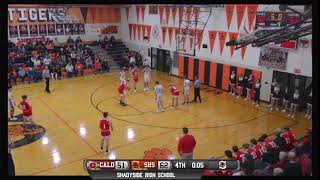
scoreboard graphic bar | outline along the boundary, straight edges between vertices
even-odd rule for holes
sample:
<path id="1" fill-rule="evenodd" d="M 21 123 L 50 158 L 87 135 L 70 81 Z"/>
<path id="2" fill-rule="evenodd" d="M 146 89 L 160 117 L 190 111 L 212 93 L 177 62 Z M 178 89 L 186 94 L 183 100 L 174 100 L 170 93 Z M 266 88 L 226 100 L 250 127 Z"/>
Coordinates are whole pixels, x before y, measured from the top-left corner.
<path id="1" fill-rule="evenodd" d="M 84 164 L 84 169 L 88 171 L 89 175 L 94 179 L 114 179 L 118 178 L 123 179 L 151 179 L 149 178 L 158 179 L 200 179 L 205 169 L 214 170 L 235 170 L 240 168 L 240 161 L 221 160 L 215 161 L 217 160 L 85 160 L 83 166 Z"/>

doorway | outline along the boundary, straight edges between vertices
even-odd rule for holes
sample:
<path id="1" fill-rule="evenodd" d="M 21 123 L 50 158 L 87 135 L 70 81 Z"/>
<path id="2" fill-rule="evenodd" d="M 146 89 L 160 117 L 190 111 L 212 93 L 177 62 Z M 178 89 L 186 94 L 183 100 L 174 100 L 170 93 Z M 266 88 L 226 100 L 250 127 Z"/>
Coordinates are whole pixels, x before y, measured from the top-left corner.
<path id="1" fill-rule="evenodd" d="M 156 48 L 152 48 L 151 66 L 154 69 L 156 69 L 163 72 L 169 72 L 169 67 L 167 65 L 167 61 L 170 57 L 170 52 L 169 50 L 165 50 Z"/>

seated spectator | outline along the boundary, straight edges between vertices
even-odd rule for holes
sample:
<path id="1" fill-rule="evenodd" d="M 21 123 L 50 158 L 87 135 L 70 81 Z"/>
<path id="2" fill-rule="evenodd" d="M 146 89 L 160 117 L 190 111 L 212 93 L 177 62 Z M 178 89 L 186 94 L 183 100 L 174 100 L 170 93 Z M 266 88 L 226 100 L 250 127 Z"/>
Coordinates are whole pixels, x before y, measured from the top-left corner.
<path id="1" fill-rule="evenodd" d="M 288 159 L 289 161 L 287 165 L 285 166 L 284 171 L 284 176 L 302 176 L 302 168 L 296 157 L 296 153 L 292 151 L 291 150 L 288 154 Z"/>
<path id="2" fill-rule="evenodd" d="M 73 48 L 74 42 L 74 41 L 71 37 L 70 35 L 69 38 L 67 40 L 67 45 L 69 48 Z"/>
<path id="3" fill-rule="evenodd" d="M 73 77 L 74 68 L 72 64 L 70 63 L 72 62 L 69 62 L 66 67 L 66 71 L 68 75 L 69 78 Z"/>
<path id="4" fill-rule="evenodd" d="M 109 72 L 110 71 L 110 67 L 109 66 L 108 61 L 104 60 L 102 63 L 102 71 L 105 72 L 105 71 Z"/>
<path id="5" fill-rule="evenodd" d="M 276 132 L 276 137 L 273 141 L 277 146 L 280 151 L 281 151 L 285 150 L 284 146 L 285 144 L 285 140 L 281 137 L 281 133 L 282 133 L 280 129 L 279 128 Z"/>
<path id="6" fill-rule="evenodd" d="M 101 73 L 102 71 L 102 66 L 99 60 L 96 60 L 94 65 L 95 73 Z"/>
<path id="7" fill-rule="evenodd" d="M 24 78 L 26 77 L 26 73 L 24 69 L 21 67 L 20 66 L 18 73 L 18 77 L 22 80 L 20 81 L 24 82 Z"/>
<path id="8" fill-rule="evenodd" d="M 305 142 L 303 142 L 304 144 L 300 147 L 296 148 L 296 153 L 299 158 L 299 161 L 298 161 L 302 168 L 302 176 L 310 176 L 312 172 L 312 161 L 309 156 L 309 149 L 308 144 L 305 144 Z"/>
<path id="9" fill-rule="evenodd" d="M 283 169 L 278 167 L 278 168 L 273 169 L 273 176 L 283 176 Z"/>
<path id="10" fill-rule="evenodd" d="M 16 81 L 17 77 L 16 71 L 13 69 L 9 74 L 9 79 L 12 84 L 12 80 L 16 86 L 17 85 Z"/>
<path id="11" fill-rule="evenodd" d="M 273 167 L 275 168 L 279 168 L 283 169 L 286 165 L 288 161 L 287 160 L 287 152 L 283 151 L 282 150 L 279 154 L 279 160 L 276 164 L 275 163 Z"/>
<path id="12" fill-rule="evenodd" d="M 262 159 L 263 162 L 273 164 L 277 162 L 277 157 L 272 148 L 273 147 L 267 147 L 267 152 L 263 154 Z"/>
<path id="13" fill-rule="evenodd" d="M 29 67 L 28 72 L 28 83 L 30 84 L 31 81 L 33 81 L 35 74 L 35 72 L 33 68 L 31 67 Z"/>
<path id="14" fill-rule="evenodd" d="M 42 79 L 42 68 L 39 66 L 38 65 L 35 69 L 35 82 L 41 81 Z"/>
<path id="15" fill-rule="evenodd" d="M 245 154 L 245 157 L 246 161 L 244 163 L 240 164 L 240 167 L 242 172 L 241 174 L 251 175 L 253 173 L 255 164 L 253 157 L 249 154 Z"/>
<path id="16" fill-rule="evenodd" d="M 80 61 L 77 61 L 76 65 L 75 63 L 75 76 L 77 77 L 80 72 L 81 76 L 83 76 L 83 72 L 84 74 L 83 69 L 83 65 L 84 64 L 80 63 Z"/>
<path id="17" fill-rule="evenodd" d="M 72 51 L 70 54 L 70 56 L 72 64 L 75 64 L 76 62 L 76 55 L 75 51 Z"/>
<path id="18" fill-rule="evenodd" d="M 297 143 L 295 137 L 295 136 L 291 130 L 288 127 L 283 129 L 281 135 L 280 133 L 280 137 L 284 139 L 284 148 L 286 151 L 290 151 L 291 150 L 295 147 Z"/>
<path id="19" fill-rule="evenodd" d="M 92 67 L 93 62 L 92 61 L 91 56 L 87 55 L 89 56 L 86 56 L 85 59 L 86 69 L 91 69 Z"/>
<path id="20" fill-rule="evenodd" d="M 57 73 L 57 79 L 60 80 L 62 75 L 61 70 L 61 68 L 59 64 L 58 66 L 57 64 L 56 69 L 54 69 L 54 72 Z"/>
<path id="21" fill-rule="evenodd" d="M 267 163 L 263 163 L 263 162 L 259 160 L 260 161 L 255 161 L 255 170 L 254 170 L 252 175 L 257 176 L 272 176 L 273 170 L 273 168 L 271 164 Z"/>
<path id="22" fill-rule="evenodd" d="M 48 55 L 44 57 L 43 61 L 44 65 L 48 66 L 50 69 L 51 64 L 52 60 L 51 62 L 51 57 Z"/>

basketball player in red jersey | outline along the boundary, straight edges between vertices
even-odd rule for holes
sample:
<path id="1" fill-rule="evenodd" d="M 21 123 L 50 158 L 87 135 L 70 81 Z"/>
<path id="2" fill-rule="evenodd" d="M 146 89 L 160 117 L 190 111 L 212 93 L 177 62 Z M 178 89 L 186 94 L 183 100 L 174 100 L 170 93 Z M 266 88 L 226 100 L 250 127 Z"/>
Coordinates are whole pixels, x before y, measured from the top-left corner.
<path id="1" fill-rule="evenodd" d="M 22 95 L 22 100 L 18 106 L 18 108 L 22 110 L 23 112 L 23 118 L 24 120 L 23 125 L 26 130 L 26 131 L 30 131 L 26 128 L 25 124 L 28 122 L 29 122 L 33 125 L 31 130 L 35 130 L 33 129 L 37 128 L 36 123 L 33 122 L 32 117 L 32 108 L 30 104 L 27 100 L 27 95 Z"/>
<path id="2" fill-rule="evenodd" d="M 172 104 L 171 109 L 177 108 L 178 104 L 178 100 L 179 92 L 178 88 L 174 85 L 173 84 L 169 84 L 169 86 L 172 96 Z"/>
<path id="3" fill-rule="evenodd" d="M 258 158 L 256 153 L 254 149 L 251 147 L 250 146 L 250 145 L 246 143 L 247 144 L 243 144 L 243 148 L 245 149 L 245 153 L 251 155 L 254 160 L 256 160 Z"/>
<path id="4" fill-rule="evenodd" d="M 261 143 L 265 148 L 265 150 L 270 147 L 273 147 L 271 148 L 275 151 L 277 148 L 277 146 L 271 138 L 270 137 L 269 139 L 267 134 L 263 134 L 259 139 L 260 142 L 263 142 Z"/>
<path id="5" fill-rule="evenodd" d="M 137 66 L 136 65 L 132 71 L 131 71 L 134 87 L 134 92 L 138 91 L 137 90 L 137 85 L 139 76 L 139 72 Z"/>
<path id="6" fill-rule="evenodd" d="M 239 150 L 238 145 L 237 147 L 236 145 L 232 147 L 232 149 L 235 155 L 236 159 L 240 161 L 242 163 L 244 163 L 246 159 L 245 158 L 245 154 L 241 151 Z"/>
<path id="7" fill-rule="evenodd" d="M 126 106 L 125 101 L 125 93 L 126 85 L 128 80 L 121 80 L 120 84 L 118 88 L 118 90 L 120 97 L 120 105 Z"/>
<path id="8" fill-rule="evenodd" d="M 262 159 L 263 152 L 264 154 L 266 151 L 266 149 L 262 146 L 259 144 L 258 143 L 256 139 L 251 139 L 251 142 L 252 146 L 254 149 L 256 153 L 258 159 Z"/>
<path id="9" fill-rule="evenodd" d="M 285 141 L 285 143 L 284 148 L 288 151 L 292 150 L 295 146 L 297 142 L 296 141 L 294 134 L 291 132 L 289 128 L 285 128 L 281 134 L 280 137 L 282 137 Z"/>
<path id="10" fill-rule="evenodd" d="M 103 114 L 103 118 L 100 120 L 100 124 L 99 127 L 100 125 L 101 135 L 102 137 L 100 147 L 101 151 L 103 151 L 103 146 L 105 142 L 106 151 L 106 155 L 108 154 L 109 144 L 111 132 L 109 131 L 113 131 L 113 128 L 111 120 L 109 120 L 108 116 L 108 112 L 104 112 Z"/>

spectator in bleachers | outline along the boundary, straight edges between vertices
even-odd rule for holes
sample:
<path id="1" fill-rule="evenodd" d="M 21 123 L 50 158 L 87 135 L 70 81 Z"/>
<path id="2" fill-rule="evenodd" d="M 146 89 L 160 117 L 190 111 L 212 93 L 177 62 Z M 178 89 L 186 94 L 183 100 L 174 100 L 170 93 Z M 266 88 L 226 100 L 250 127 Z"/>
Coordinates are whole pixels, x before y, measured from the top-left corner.
<path id="1" fill-rule="evenodd" d="M 267 147 L 267 152 L 263 154 L 262 159 L 262 161 L 268 163 L 273 164 L 277 162 L 277 156 L 276 152 L 273 151 L 272 147 Z"/>
<path id="2" fill-rule="evenodd" d="M 17 85 L 16 81 L 17 77 L 16 71 L 13 69 L 9 74 L 9 79 L 11 83 L 13 81 L 15 85 Z"/>
<path id="3" fill-rule="evenodd" d="M 131 67 L 135 66 L 136 62 L 135 55 L 134 53 L 130 58 L 129 63 L 130 67 Z"/>
<path id="4" fill-rule="evenodd" d="M 54 68 L 54 72 L 57 73 L 57 79 L 60 80 L 62 75 L 61 71 L 61 67 L 62 66 L 58 65 L 57 65 L 55 70 Z"/>
<path id="5" fill-rule="evenodd" d="M 51 66 L 51 61 L 52 63 L 51 57 L 48 55 L 46 55 L 43 60 L 44 65 L 45 65 L 49 67 Z"/>
<path id="6" fill-rule="evenodd" d="M 57 36 L 54 40 L 55 51 L 58 52 L 61 46 L 60 41 L 59 43 Z"/>
<path id="7" fill-rule="evenodd" d="M 273 169 L 273 176 L 283 176 L 283 169 L 281 168 L 277 168 Z"/>
<path id="8" fill-rule="evenodd" d="M 57 66 L 53 66 L 50 70 L 51 75 L 51 79 L 54 80 L 58 80 L 58 77 Z"/>
<path id="9" fill-rule="evenodd" d="M 296 154 L 294 151 L 290 151 L 288 154 L 288 158 L 289 162 L 288 163 L 284 169 L 284 175 L 287 176 L 302 176 L 302 168 L 297 159 Z"/>
<path id="10" fill-rule="evenodd" d="M 65 69 L 66 67 L 66 71 L 67 73 L 69 78 L 73 77 L 74 68 L 71 62 L 70 62 L 66 65 Z"/>
<path id="11" fill-rule="evenodd" d="M 312 161 L 310 157 L 309 156 L 309 142 L 307 142 L 303 141 L 303 145 L 300 147 L 296 148 L 296 153 L 299 158 L 299 162 L 302 168 L 302 175 L 305 176 L 310 176 L 312 172 Z"/>
<path id="12" fill-rule="evenodd" d="M 20 81 L 24 82 L 26 74 L 25 70 L 21 67 L 20 66 L 18 73 L 18 77 L 22 80 Z"/>
<path id="13" fill-rule="evenodd" d="M 279 128 L 276 132 L 276 138 L 273 140 L 274 142 L 277 146 L 279 150 L 280 151 L 284 150 L 284 146 L 285 144 L 284 140 L 281 136 L 281 132 L 282 133 L 280 129 Z"/>
<path id="14" fill-rule="evenodd" d="M 283 151 L 282 150 L 279 154 L 279 161 L 275 163 L 273 167 L 275 168 L 279 168 L 283 169 L 286 165 L 288 161 L 287 160 L 287 152 Z"/>
<path id="15" fill-rule="evenodd" d="M 35 72 L 33 68 L 31 67 L 29 67 L 28 70 L 28 82 L 30 85 L 31 81 L 33 81 L 35 74 Z"/>
<path id="16" fill-rule="evenodd" d="M 75 43 L 76 43 L 76 47 L 79 48 L 83 45 L 82 38 L 81 40 L 80 36 L 78 36 Z"/>
<path id="17" fill-rule="evenodd" d="M 99 60 L 100 59 L 96 59 L 95 64 L 94 62 L 95 75 L 97 73 L 101 73 L 102 71 L 102 66 Z"/>
<path id="18" fill-rule="evenodd" d="M 255 164 L 254 160 L 252 156 L 248 154 L 245 154 L 245 157 L 246 161 L 244 163 L 240 164 L 240 168 L 242 169 L 242 173 L 246 174 L 247 175 L 251 175 L 253 173 Z"/>
<path id="19" fill-rule="evenodd" d="M 42 79 L 42 68 L 39 66 L 38 65 L 35 69 L 35 82 L 41 81 Z"/>
<path id="20" fill-rule="evenodd" d="M 102 63 L 102 71 L 105 72 L 105 71 L 109 72 L 110 70 L 110 68 L 107 60 L 103 60 Z"/>
<path id="21" fill-rule="evenodd" d="M 91 69 L 92 68 L 92 64 L 93 64 L 91 56 L 87 55 L 86 57 L 85 55 L 85 59 L 86 69 Z"/>
<path id="22" fill-rule="evenodd" d="M 67 46 L 70 48 L 72 48 L 74 44 L 74 41 L 71 37 L 70 35 L 69 38 L 67 40 Z"/>
<path id="23" fill-rule="evenodd" d="M 76 65 L 75 63 L 75 76 L 77 77 L 80 72 L 80 74 L 82 77 L 84 73 L 83 70 L 83 65 L 84 64 L 80 63 L 80 61 L 77 61 Z"/>
<path id="24" fill-rule="evenodd" d="M 257 176 L 270 176 L 272 175 L 272 171 L 273 169 L 271 165 L 270 167 L 270 164 L 262 162 L 263 161 L 255 161 L 255 169 L 252 174 L 252 175 Z"/>
<path id="25" fill-rule="evenodd" d="M 75 64 L 76 62 L 76 52 L 75 51 L 71 51 L 70 56 L 72 64 Z"/>

